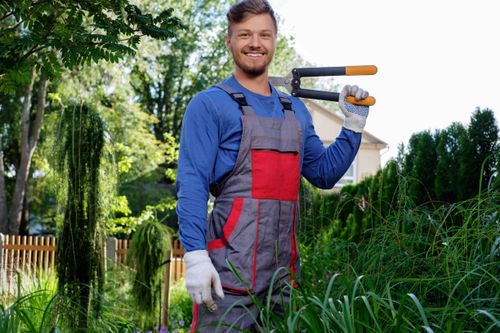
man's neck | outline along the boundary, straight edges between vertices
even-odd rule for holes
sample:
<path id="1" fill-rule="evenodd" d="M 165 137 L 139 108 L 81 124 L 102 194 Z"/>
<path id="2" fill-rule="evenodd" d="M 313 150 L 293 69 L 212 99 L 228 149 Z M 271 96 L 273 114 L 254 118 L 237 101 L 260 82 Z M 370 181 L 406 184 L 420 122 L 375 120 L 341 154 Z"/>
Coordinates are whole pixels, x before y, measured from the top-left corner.
<path id="1" fill-rule="evenodd" d="M 239 83 L 244 87 L 249 90 L 255 93 L 266 96 L 271 96 L 271 92 L 270 87 L 268 81 L 268 75 L 267 71 L 264 73 L 256 77 L 254 76 L 249 76 L 245 73 L 236 69 L 234 72 L 234 76 Z"/>

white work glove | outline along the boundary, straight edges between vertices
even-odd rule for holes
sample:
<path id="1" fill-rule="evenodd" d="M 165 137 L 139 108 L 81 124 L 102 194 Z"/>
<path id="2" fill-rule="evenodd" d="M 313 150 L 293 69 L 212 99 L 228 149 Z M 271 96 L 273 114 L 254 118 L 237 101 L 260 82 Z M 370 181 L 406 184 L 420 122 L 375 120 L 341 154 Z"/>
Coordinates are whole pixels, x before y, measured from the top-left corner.
<path id="1" fill-rule="evenodd" d="M 212 285 L 217 296 L 222 299 L 224 295 L 219 275 L 212 263 L 206 250 L 197 250 L 193 251 L 187 252 L 184 255 L 184 261 L 186 265 L 186 275 L 185 280 L 186 288 L 193 302 L 200 304 L 205 303 L 207 307 L 210 311 L 215 311 L 216 307 L 215 303 L 213 302 L 211 290 L 212 290 Z"/>
<path id="2" fill-rule="evenodd" d="M 339 105 L 345 117 L 344 123 L 344 127 L 351 130 L 355 132 L 362 133 L 369 111 L 369 107 L 360 105 L 352 104 L 346 101 L 348 96 L 354 96 L 356 100 L 361 100 L 369 96 L 369 93 L 355 85 L 351 86 L 349 85 L 345 85 L 342 90 L 339 97 Z"/>

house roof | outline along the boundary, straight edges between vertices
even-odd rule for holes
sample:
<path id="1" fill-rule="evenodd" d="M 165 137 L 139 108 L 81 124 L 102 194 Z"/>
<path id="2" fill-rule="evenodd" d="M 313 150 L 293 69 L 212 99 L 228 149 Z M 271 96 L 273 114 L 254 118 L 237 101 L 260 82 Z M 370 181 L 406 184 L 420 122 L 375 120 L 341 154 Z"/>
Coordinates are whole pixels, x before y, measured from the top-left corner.
<path id="1" fill-rule="evenodd" d="M 316 111 L 320 113 L 325 116 L 333 122 L 340 127 L 342 126 L 344 121 L 344 117 L 318 103 L 313 100 L 309 99 L 302 99 L 307 106 L 310 111 Z M 379 149 L 383 149 L 388 147 L 387 143 L 365 130 L 364 129 L 362 139 L 362 144 L 366 146 L 371 146 Z"/>

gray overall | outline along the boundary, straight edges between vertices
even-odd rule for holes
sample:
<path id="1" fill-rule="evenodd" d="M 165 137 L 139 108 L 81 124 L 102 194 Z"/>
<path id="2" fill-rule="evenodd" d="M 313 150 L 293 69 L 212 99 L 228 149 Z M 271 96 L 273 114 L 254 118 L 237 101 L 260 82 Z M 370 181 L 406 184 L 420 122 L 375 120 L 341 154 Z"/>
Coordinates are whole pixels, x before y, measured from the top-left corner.
<path id="1" fill-rule="evenodd" d="M 222 301 L 215 294 L 213 298 L 217 306 L 217 311 L 209 312 L 205 306 L 193 305 L 193 320 L 191 332 L 215 332 L 217 323 L 221 320 L 228 325 L 219 327 L 218 332 L 234 332 L 242 329 L 255 330 L 259 310 L 252 302 L 249 293 L 255 296 L 264 306 L 270 286 L 272 289 L 273 300 L 283 299 L 288 300 L 289 292 L 281 290 L 286 280 L 290 286 L 299 275 L 299 257 L 296 240 L 298 195 L 300 176 L 300 155 L 302 143 L 301 126 L 291 107 L 291 101 L 279 91 L 280 100 L 284 108 L 284 118 L 276 118 L 257 116 L 252 108 L 247 103 L 243 93 L 233 91 L 230 87 L 220 84 L 216 86 L 227 92 L 239 105 L 242 112 L 242 136 L 236 163 L 231 173 L 210 190 L 216 197 L 213 210 L 208 220 L 208 229 L 207 238 L 209 255 L 220 276 L 225 295 Z M 273 284 L 271 281 L 278 268 L 280 268 Z M 281 312 L 279 305 L 276 305 L 276 312 Z M 231 265 L 236 273 L 232 272 Z"/>

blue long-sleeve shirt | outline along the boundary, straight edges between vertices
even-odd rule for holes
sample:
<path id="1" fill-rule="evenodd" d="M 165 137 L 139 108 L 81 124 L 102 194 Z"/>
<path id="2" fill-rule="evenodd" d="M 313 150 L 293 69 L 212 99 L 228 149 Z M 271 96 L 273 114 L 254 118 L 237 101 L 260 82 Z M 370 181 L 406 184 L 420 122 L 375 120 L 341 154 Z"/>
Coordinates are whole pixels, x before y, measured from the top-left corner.
<path id="1" fill-rule="evenodd" d="M 237 103 L 225 92 L 218 88 L 211 87 L 196 95 L 190 102 L 184 115 L 181 132 L 177 180 L 177 194 L 178 200 L 176 210 L 178 216 L 180 240 L 187 251 L 206 249 L 207 209 L 210 185 L 221 181 L 234 167 L 238 153 L 242 130 L 241 112 Z M 361 143 L 361 134 L 343 128 L 336 141 L 326 148 L 315 132 L 311 117 L 304 103 L 298 98 L 290 97 L 295 115 L 302 127 L 301 174 L 312 184 L 323 189 L 332 188 L 348 169 L 355 157 Z M 284 118 L 282 105 L 274 88 L 271 96 L 265 96 L 254 93 L 240 85 L 232 75 L 223 82 L 237 91 L 245 94 L 248 104 L 251 105 L 257 115 L 279 118 Z"/>

